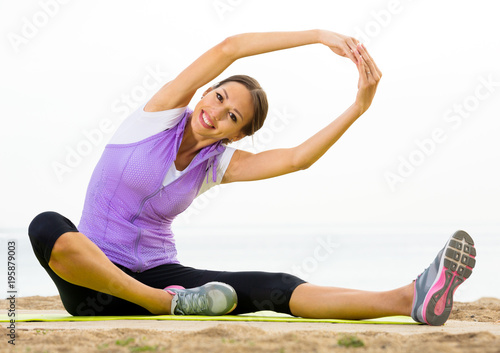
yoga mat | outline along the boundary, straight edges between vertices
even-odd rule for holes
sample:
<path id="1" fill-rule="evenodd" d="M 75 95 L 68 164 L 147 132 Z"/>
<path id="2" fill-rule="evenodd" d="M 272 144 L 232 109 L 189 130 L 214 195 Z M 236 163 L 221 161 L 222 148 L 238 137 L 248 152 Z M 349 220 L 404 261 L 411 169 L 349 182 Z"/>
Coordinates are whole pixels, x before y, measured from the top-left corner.
<path id="1" fill-rule="evenodd" d="M 16 322 L 53 322 L 70 321 L 74 322 L 79 321 L 101 321 L 124 320 L 151 320 L 160 321 L 164 320 L 169 321 L 238 321 L 271 322 L 289 322 L 312 323 L 339 323 L 362 324 L 402 324 L 419 325 L 411 317 L 403 316 L 393 316 L 374 319 L 360 320 L 322 319 L 312 319 L 295 317 L 284 314 L 261 312 L 251 314 L 214 316 L 200 316 L 194 315 L 184 316 L 162 315 L 140 316 L 72 316 L 64 313 L 58 314 L 30 314 L 21 313 L 17 314 L 15 318 Z M 0 322 L 9 322 L 11 318 L 6 315 L 0 315 Z"/>

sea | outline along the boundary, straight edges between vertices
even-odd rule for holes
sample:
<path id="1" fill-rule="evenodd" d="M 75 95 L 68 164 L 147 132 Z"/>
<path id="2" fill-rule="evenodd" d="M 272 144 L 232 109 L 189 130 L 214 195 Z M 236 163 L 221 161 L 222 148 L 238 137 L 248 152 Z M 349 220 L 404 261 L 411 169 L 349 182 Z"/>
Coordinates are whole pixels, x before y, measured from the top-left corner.
<path id="1" fill-rule="evenodd" d="M 448 238 L 455 230 L 450 231 L 449 227 L 418 227 L 348 226 L 295 224 L 258 226 L 248 225 L 234 226 L 180 227 L 174 228 L 179 260 L 184 265 L 199 268 L 233 271 L 262 271 L 291 273 L 309 282 L 319 285 L 378 291 L 393 289 L 410 283 L 431 263 Z M 34 256 L 26 229 L 0 229 L 0 290 L 6 299 L 14 291 L 17 297 L 58 295 L 57 288 Z M 456 292 L 455 299 L 459 301 L 473 301 L 483 297 L 500 297 L 500 278 L 498 274 L 500 262 L 500 238 L 498 229 L 481 227 L 475 227 L 474 232 L 468 231 L 474 238 L 477 250 L 476 265 L 472 275 Z"/>

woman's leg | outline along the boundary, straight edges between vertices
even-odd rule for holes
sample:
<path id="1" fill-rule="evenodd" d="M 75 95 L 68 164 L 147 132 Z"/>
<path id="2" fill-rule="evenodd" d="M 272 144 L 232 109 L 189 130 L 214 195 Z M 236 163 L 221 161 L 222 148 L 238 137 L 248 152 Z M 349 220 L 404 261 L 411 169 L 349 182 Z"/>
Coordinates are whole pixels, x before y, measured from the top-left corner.
<path id="1" fill-rule="evenodd" d="M 93 316 L 126 315 L 147 315 L 151 314 L 148 310 L 138 305 L 114 296 L 70 283 L 61 278 L 49 267 L 47 262 L 46 266 L 42 265 L 54 282 L 59 292 L 63 304 L 65 308 L 71 315 L 78 316 Z"/>
<path id="2" fill-rule="evenodd" d="M 431 325 L 442 325 L 448 318 L 452 309 L 454 292 L 471 274 L 476 262 L 475 258 L 476 252 L 473 239 L 465 231 L 457 231 L 448 240 L 429 267 L 411 284 L 394 290 L 383 292 L 371 292 L 336 288 L 320 287 L 309 284 L 305 284 L 298 286 L 292 295 L 290 302 L 290 308 L 293 315 L 316 318 L 330 318 L 359 319 L 395 315 L 411 315 L 414 320 Z"/>
<path id="3" fill-rule="evenodd" d="M 220 282 L 225 283 L 233 287 L 237 294 L 238 303 L 232 314 L 238 314 L 247 313 L 264 310 L 268 310 L 291 314 L 289 306 L 290 297 L 296 287 L 306 282 L 295 276 L 284 273 L 276 273 L 256 271 L 243 271 L 237 272 L 204 270 L 196 269 L 176 264 L 170 265 L 163 265 L 149 271 L 145 271 L 144 276 L 141 280 L 150 285 L 157 283 L 177 284 L 187 288 L 197 287 L 209 282 Z"/>
<path id="4" fill-rule="evenodd" d="M 199 281 L 192 285 L 198 285 L 207 281 L 221 281 L 234 287 L 238 295 L 239 304 L 233 313 L 237 314 L 265 310 L 269 310 L 291 314 L 297 316 L 311 318 L 364 319 L 395 315 L 410 315 L 412 305 L 414 288 L 413 283 L 395 290 L 383 292 L 375 292 L 319 286 L 308 283 L 292 275 L 281 273 L 253 272 L 232 272 L 204 271 L 204 274 L 199 276 Z"/>
<path id="5" fill-rule="evenodd" d="M 297 287 L 293 293 L 290 302 L 290 309 L 293 315 L 309 318 L 364 319 L 397 315 L 410 315 L 412 306 L 414 288 L 413 283 L 408 285 L 391 291 L 377 292 L 366 291 L 329 287 L 323 287 L 306 283 Z"/>
<path id="6" fill-rule="evenodd" d="M 35 255 L 57 285 L 64 304 L 68 311 L 74 315 L 103 315 L 110 314 L 110 310 L 116 315 L 116 308 L 122 308 L 121 314 L 141 313 L 141 307 L 154 314 L 170 314 L 172 295 L 159 288 L 152 288 L 131 277 L 110 261 L 100 249 L 84 235 L 78 232 L 75 226 L 66 218 L 54 212 L 46 212 L 37 216 L 30 225 L 29 232 Z"/>
<path id="7" fill-rule="evenodd" d="M 49 263 L 50 268 L 60 277 L 70 283 L 114 296 L 136 304 L 147 309 L 152 314 L 170 314 L 172 295 L 161 289 L 149 287 L 128 275 L 110 261 L 100 249 L 82 233 L 76 232 L 68 232 L 61 235 L 54 244 Z"/>
<path id="8" fill-rule="evenodd" d="M 174 264 L 161 266 L 144 272 L 141 281 L 151 286 L 178 284 L 188 288 L 200 286 L 208 282 L 219 281 L 231 285 L 236 291 L 238 298 L 238 304 L 232 314 L 239 314 L 267 310 L 291 314 L 297 316 L 312 318 L 362 319 L 395 315 L 410 315 L 413 297 L 413 284 L 395 290 L 384 292 L 372 292 L 348 289 L 316 286 L 306 282 L 292 275 L 284 273 L 256 272 L 237 272 L 201 270 Z"/>

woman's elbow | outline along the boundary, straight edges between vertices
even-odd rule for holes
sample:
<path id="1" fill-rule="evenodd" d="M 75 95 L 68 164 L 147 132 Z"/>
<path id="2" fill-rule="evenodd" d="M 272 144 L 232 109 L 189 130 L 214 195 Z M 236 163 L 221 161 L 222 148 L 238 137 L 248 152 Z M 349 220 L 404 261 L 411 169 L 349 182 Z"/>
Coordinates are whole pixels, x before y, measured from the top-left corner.
<path id="1" fill-rule="evenodd" d="M 303 162 L 297 166 L 297 171 L 309 169 L 308 168 L 313 165 L 313 162 Z"/>
<path id="2" fill-rule="evenodd" d="M 225 39 L 221 42 L 220 42 L 218 46 L 225 57 L 228 57 L 234 59 L 232 60 L 237 59 L 237 43 L 236 36 L 230 36 Z"/>
<path id="3" fill-rule="evenodd" d="M 305 158 L 299 158 L 297 157 L 292 160 L 291 167 L 290 167 L 293 172 L 304 170 L 308 169 L 314 162 L 312 160 Z"/>
<path id="4" fill-rule="evenodd" d="M 308 169 L 308 168 L 315 162 L 310 159 L 308 155 L 304 153 L 303 152 L 299 147 L 289 148 L 288 151 L 289 158 L 288 161 L 289 167 L 292 172 Z"/>

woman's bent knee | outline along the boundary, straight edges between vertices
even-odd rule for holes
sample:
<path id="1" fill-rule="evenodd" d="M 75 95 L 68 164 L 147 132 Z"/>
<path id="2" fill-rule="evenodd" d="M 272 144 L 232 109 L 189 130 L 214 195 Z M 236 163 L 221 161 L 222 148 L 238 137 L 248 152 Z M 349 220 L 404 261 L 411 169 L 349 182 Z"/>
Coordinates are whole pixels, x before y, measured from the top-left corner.
<path id="1" fill-rule="evenodd" d="M 50 260 L 54 245 L 60 236 L 68 232 L 78 232 L 77 228 L 70 220 L 56 212 L 48 211 L 49 212 L 44 212 L 36 216 L 29 225 L 28 232 L 33 249 L 36 256 L 44 267 Z"/>
<path id="2" fill-rule="evenodd" d="M 56 212 L 51 211 L 47 211 L 39 214 L 34 218 L 30 224 L 28 229 L 28 233 L 31 238 L 36 237 L 47 237 L 51 235 L 55 235 L 59 236 L 64 233 L 70 231 L 78 231 L 76 227 L 70 220 Z"/>

